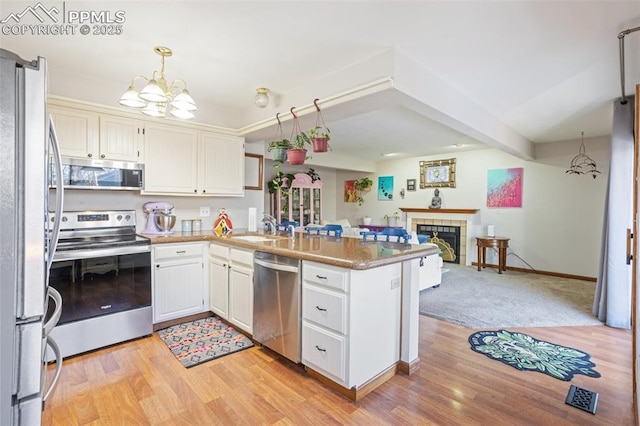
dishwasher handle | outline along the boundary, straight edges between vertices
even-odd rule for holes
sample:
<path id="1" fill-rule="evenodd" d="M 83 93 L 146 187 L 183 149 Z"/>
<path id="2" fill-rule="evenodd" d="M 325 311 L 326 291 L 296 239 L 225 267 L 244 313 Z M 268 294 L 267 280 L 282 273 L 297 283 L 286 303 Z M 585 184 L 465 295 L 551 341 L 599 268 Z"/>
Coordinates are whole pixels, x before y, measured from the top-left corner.
<path id="1" fill-rule="evenodd" d="M 266 268 L 280 271 L 298 273 L 299 271 L 297 267 L 287 265 L 268 262 L 265 261 L 260 259 L 254 259 L 254 264 L 262 266 Z"/>

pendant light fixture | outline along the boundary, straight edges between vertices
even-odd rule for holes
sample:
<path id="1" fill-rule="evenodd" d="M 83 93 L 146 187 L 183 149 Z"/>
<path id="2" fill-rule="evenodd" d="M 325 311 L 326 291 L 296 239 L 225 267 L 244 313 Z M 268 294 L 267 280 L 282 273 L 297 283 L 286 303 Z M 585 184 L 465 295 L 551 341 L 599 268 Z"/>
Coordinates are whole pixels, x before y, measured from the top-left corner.
<path id="1" fill-rule="evenodd" d="M 153 48 L 156 54 L 160 55 L 162 59 L 160 72 L 154 71 L 151 79 L 138 75 L 133 78 L 131 84 L 119 100 L 119 104 L 129 107 L 141 109 L 143 114 L 155 117 L 165 117 L 167 112 L 168 107 L 170 107 L 169 113 L 176 118 L 186 119 L 190 119 L 194 117 L 194 113 L 197 109 L 195 102 L 188 92 L 185 80 L 177 79 L 168 84 L 164 74 L 165 68 L 165 58 L 173 55 L 171 49 L 161 46 L 157 46 Z M 134 83 L 140 79 L 148 82 L 139 93 L 135 88 Z"/>
<path id="2" fill-rule="evenodd" d="M 572 159 L 570 167 L 565 173 L 574 174 L 591 174 L 594 179 L 601 173 L 597 168 L 595 161 L 588 156 L 585 152 L 584 139 L 584 132 L 581 132 L 582 139 L 578 154 Z"/>
<path id="3" fill-rule="evenodd" d="M 257 93 L 254 99 L 255 104 L 260 108 L 266 108 L 268 105 L 270 100 L 268 94 L 268 89 L 263 87 L 257 89 Z"/>

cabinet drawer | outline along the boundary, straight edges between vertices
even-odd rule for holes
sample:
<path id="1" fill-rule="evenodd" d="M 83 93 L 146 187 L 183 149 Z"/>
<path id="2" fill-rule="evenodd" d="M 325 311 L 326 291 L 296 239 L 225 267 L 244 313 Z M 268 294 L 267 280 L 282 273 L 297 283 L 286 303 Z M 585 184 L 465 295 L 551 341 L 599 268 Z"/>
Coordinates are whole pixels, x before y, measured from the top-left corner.
<path id="1" fill-rule="evenodd" d="M 253 251 L 242 250 L 233 248 L 231 248 L 229 257 L 232 263 L 237 264 L 242 264 L 247 266 L 253 269 L 253 259 L 254 255 Z"/>
<path id="2" fill-rule="evenodd" d="M 344 291 L 348 291 L 348 271 L 323 265 L 314 264 L 314 263 L 305 262 L 303 265 L 303 280 L 309 282 L 337 289 Z"/>
<path id="3" fill-rule="evenodd" d="M 342 294 L 323 289 L 324 288 L 304 284 L 302 301 L 303 307 L 302 311 L 304 319 L 308 320 L 333 330 L 342 334 L 346 334 L 347 330 L 347 296 Z"/>
<path id="4" fill-rule="evenodd" d="M 302 333 L 302 363 L 311 367 L 318 369 L 320 373 L 326 373 L 343 382 L 346 382 L 346 338 L 326 331 L 306 322 L 303 322 Z"/>
<path id="5" fill-rule="evenodd" d="M 202 246 L 199 244 L 182 244 L 178 245 L 174 244 L 164 245 L 154 246 L 154 260 L 156 261 L 173 258 L 194 257 L 202 257 Z"/>
<path id="6" fill-rule="evenodd" d="M 227 246 L 214 244 L 210 244 L 209 247 L 209 252 L 211 256 L 218 257 L 224 259 L 225 261 L 229 259 L 229 247 Z"/>

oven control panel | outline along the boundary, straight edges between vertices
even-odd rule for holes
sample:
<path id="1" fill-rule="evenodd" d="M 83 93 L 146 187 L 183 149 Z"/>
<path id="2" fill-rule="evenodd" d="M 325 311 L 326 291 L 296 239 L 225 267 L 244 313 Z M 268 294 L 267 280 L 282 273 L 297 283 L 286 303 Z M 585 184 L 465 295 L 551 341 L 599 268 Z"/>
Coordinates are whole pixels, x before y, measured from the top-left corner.
<path id="1" fill-rule="evenodd" d="M 66 211 L 61 214 L 61 229 L 96 228 L 132 227 L 136 225 L 136 215 L 134 210 L 117 210 L 115 211 Z M 55 214 L 50 211 L 50 223 L 53 223 L 55 219 Z"/>

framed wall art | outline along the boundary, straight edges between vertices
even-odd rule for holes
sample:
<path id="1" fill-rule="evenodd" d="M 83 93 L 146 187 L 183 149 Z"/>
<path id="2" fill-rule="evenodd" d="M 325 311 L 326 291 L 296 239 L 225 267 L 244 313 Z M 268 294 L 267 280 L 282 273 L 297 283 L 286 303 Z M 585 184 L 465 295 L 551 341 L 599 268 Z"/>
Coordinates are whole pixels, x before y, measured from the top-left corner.
<path id="1" fill-rule="evenodd" d="M 451 159 L 430 161 L 420 161 L 420 189 L 429 188 L 446 187 L 455 188 L 456 184 L 455 180 L 456 172 L 456 158 Z"/>
<path id="2" fill-rule="evenodd" d="M 407 179 L 406 187 L 407 191 L 416 191 L 416 179 Z"/>
<path id="3" fill-rule="evenodd" d="M 358 201 L 358 194 L 356 189 L 355 188 L 355 180 L 349 180 L 344 182 L 344 202 L 350 203 L 354 203 Z"/>
<path id="4" fill-rule="evenodd" d="M 385 200 L 390 201 L 388 200 L 393 200 L 394 180 L 393 176 L 379 176 L 378 179 L 378 200 L 382 201 Z"/>
<path id="5" fill-rule="evenodd" d="M 487 192 L 487 207 L 522 207 L 523 181 L 523 168 L 511 168 L 507 169 L 488 169 Z"/>

